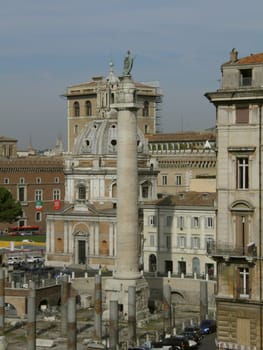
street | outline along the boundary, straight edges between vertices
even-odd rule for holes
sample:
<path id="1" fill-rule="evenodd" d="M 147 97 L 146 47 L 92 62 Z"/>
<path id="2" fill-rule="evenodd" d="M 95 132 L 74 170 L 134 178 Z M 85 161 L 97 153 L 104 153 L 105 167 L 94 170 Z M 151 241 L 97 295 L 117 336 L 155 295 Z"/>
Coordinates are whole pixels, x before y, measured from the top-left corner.
<path id="1" fill-rule="evenodd" d="M 216 350 L 215 337 L 216 339 L 216 333 L 211 334 L 205 335 L 205 336 L 202 341 L 202 343 L 199 347 L 198 349 L 201 350 Z"/>

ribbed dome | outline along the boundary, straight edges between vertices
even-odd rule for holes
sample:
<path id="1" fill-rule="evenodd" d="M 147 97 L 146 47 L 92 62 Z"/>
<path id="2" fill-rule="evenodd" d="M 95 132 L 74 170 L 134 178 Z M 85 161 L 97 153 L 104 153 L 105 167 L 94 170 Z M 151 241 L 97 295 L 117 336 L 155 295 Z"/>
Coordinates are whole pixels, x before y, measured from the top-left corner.
<path id="1" fill-rule="evenodd" d="M 117 140 L 118 130 L 117 119 L 108 119 L 98 120 L 88 123 L 81 133 L 76 139 L 74 144 L 73 153 L 74 155 L 91 154 L 98 154 L 102 155 L 111 154 L 117 154 Z M 143 133 L 137 127 L 137 136 L 138 152 L 142 153 L 148 153 L 148 141 L 144 137 Z"/>

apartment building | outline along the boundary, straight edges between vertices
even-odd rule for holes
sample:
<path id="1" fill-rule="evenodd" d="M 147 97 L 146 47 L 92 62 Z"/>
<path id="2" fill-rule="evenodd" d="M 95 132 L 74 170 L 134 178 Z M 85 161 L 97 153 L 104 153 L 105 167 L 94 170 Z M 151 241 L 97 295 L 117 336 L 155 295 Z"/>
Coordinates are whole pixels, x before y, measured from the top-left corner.
<path id="1" fill-rule="evenodd" d="M 256 350 L 263 349 L 262 276 L 262 135 L 263 75 L 263 53 L 252 54 L 239 59 L 237 50 L 233 49 L 230 54 L 230 59 L 221 66 L 222 77 L 221 86 L 217 91 L 205 93 L 205 97 L 216 106 L 217 153 L 217 225 L 215 246 L 209 252 L 217 264 L 218 278 L 218 289 L 216 298 L 217 312 L 217 333 L 218 349 L 251 349 Z"/>
<path id="2" fill-rule="evenodd" d="M 145 204 L 143 208 L 144 217 L 143 240 L 143 263 L 145 272 L 156 272 L 160 274 L 167 274 L 169 272 L 174 275 L 196 277 L 205 277 L 214 278 L 216 274 L 215 263 L 211 258 L 207 256 L 207 247 L 215 240 L 216 220 L 215 202 L 217 193 L 185 191 L 174 195 L 168 195 L 154 202 Z"/>

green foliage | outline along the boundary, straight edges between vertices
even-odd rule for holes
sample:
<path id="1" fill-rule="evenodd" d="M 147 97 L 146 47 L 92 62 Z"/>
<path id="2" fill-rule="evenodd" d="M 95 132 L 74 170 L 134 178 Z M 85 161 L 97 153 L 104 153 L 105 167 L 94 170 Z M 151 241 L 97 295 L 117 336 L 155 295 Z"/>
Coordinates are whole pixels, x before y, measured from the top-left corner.
<path id="1" fill-rule="evenodd" d="M 46 235 L 42 234 L 44 235 L 34 235 L 16 236 L 0 235 L 0 242 L 4 241 L 8 241 L 21 242 L 24 240 L 27 240 L 32 241 L 38 243 L 45 243 L 46 241 Z"/>
<path id="2" fill-rule="evenodd" d="M 22 216 L 22 208 L 20 202 L 16 202 L 12 196 L 11 192 L 6 189 L 5 187 L 0 187 L 0 222 L 4 222 L 11 223 L 18 220 L 19 217 Z"/>

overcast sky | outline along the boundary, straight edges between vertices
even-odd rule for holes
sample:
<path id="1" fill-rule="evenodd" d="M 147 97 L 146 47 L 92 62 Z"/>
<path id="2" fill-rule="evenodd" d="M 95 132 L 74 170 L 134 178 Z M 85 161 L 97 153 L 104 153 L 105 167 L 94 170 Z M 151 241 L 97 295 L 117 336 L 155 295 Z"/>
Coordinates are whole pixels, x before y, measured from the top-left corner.
<path id="1" fill-rule="evenodd" d="M 174 132 L 184 130 L 199 130 L 215 126 L 215 109 L 204 96 L 204 92 L 213 91 L 219 88 L 221 75 L 220 68 L 221 64 L 229 60 L 229 53 L 234 46 L 238 51 L 240 57 L 254 53 L 263 52 L 263 0 L 132 0 L 11 0 L 2 4 L 0 14 L 0 88 L 1 136 L 8 136 L 18 139 L 18 149 L 26 149 L 30 141 L 35 149 L 53 148 L 58 137 L 62 137 L 66 146 L 67 126 L 67 110 L 66 101 L 62 96 L 68 86 L 89 81 L 93 76 L 100 75 L 107 76 L 109 71 L 109 61 L 113 61 L 116 75 L 121 75 L 124 56 L 128 48 L 136 56 L 132 74 L 135 81 L 159 81 L 163 95 L 161 127 L 163 132 Z"/>

